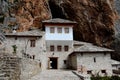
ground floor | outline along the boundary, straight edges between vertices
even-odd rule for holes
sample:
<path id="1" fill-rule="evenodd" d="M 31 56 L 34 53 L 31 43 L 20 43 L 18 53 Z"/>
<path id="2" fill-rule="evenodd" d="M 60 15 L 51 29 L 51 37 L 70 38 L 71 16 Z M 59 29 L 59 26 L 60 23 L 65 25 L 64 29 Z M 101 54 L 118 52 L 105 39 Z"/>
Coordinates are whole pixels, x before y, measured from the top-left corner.
<path id="1" fill-rule="evenodd" d="M 67 69 L 67 59 L 64 59 L 60 57 L 48 57 L 48 63 L 47 61 L 48 67 L 48 69 Z"/>
<path id="2" fill-rule="evenodd" d="M 76 53 L 72 55 L 66 54 L 67 55 L 62 55 L 66 53 L 55 53 L 54 51 L 54 55 L 51 51 L 51 53 L 48 53 L 48 55 L 41 58 L 42 60 L 42 68 L 41 66 L 42 70 L 44 67 L 44 70 L 54 70 L 54 69 L 58 70 L 62 69 L 63 71 L 63 69 L 68 70 L 75 70 L 82 73 L 88 74 L 92 75 L 90 74 L 94 74 L 94 75 L 98 73 L 101 75 L 112 75 L 112 66 L 110 62 L 111 61 L 110 54 L 108 53 Z"/>

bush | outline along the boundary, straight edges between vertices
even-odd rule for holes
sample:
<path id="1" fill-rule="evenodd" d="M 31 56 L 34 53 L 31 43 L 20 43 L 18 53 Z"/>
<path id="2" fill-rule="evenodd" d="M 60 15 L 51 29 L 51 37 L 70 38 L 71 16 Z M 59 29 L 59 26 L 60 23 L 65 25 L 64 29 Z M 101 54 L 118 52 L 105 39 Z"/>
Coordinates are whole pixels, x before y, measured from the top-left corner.
<path id="1" fill-rule="evenodd" d="M 120 77 L 116 76 L 110 76 L 112 77 L 104 76 L 106 77 L 97 76 L 95 77 L 91 77 L 91 80 L 120 80 Z"/>
<path id="2" fill-rule="evenodd" d="M 120 80 L 120 77 L 116 76 L 112 76 L 110 80 Z"/>

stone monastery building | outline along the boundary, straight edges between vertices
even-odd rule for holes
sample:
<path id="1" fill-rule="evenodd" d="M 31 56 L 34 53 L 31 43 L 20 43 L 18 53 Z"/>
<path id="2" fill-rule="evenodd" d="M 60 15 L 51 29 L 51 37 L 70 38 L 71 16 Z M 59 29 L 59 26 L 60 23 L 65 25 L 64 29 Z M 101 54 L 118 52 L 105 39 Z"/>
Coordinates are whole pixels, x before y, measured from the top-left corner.
<path id="1" fill-rule="evenodd" d="M 39 61 L 41 69 L 43 70 L 50 69 L 64 69 L 77 70 L 83 73 L 92 74 L 98 73 L 98 72 L 102 75 L 112 75 L 112 66 L 110 62 L 111 61 L 111 57 L 110 54 L 113 53 L 113 50 L 96 46 L 90 43 L 82 42 L 73 40 L 73 28 L 76 24 L 76 22 L 62 19 L 56 18 L 57 19 L 52 19 L 43 21 L 43 29 L 46 31 L 37 30 L 33 30 L 22 32 L 17 32 L 13 31 L 13 33 L 6 33 L 5 35 L 7 39 L 6 44 L 6 52 L 12 53 L 19 56 L 20 58 L 24 58 L 24 57 Z"/>

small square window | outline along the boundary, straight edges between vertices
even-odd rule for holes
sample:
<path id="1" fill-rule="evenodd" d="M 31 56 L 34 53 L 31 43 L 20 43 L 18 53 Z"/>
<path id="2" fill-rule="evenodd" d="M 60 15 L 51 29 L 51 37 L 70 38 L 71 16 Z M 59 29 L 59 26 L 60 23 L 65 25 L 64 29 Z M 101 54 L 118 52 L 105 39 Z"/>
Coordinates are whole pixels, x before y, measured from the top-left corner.
<path id="1" fill-rule="evenodd" d="M 94 56 L 93 60 L 94 58 L 94 62 L 96 62 L 96 58 Z"/>
<path id="2" fill-rule="evenodd" d="M 82 57 L 83 55 L 83 53 L 79 53 L 81 54 Z"/>
<path id="3" fill-rule="evenodd" d="M 87 73 L 88 74 L 92 74 L 92 70 L 88 70 Z"/>
<path id="4" fill-rule="evenodd" d="M 35 55 L 32 55 L 33 61 L 35 59 Z"/>
<path id="5" fill-rule="evenodd" d="M 101 73 L 106 73 L 106 70 L 101 70 Z"/>
<path id="6" fill-rule="evenodd" d="M 50 27 L 50 33 L 54 33 L 55 32 L 55 28 L 54 27 Z"/>
<path id="7" fill-rule="evenodd" d="M 69 33 L 69 28 L 65 28 L 65 33 Z"/>
<path id="8" fill-rule="evenodd" d="M 64 64 L 66 64 L 67 60 L 64 60 Z"/>
<path id="9" fill-rule="evenodd" d="M 57 28 L 58 33 L 62 33 L 62 28 Z"/>
<path id="10" fill-rule="evenodd" d="M 15 40 L 17 40 L 17 37 L 15 37 Z"/>
<path id="11" fill-rule="evenodd" d="M 106 56 L 106 53 L 104 53 L 104 56 Z"/>
<path id="12" fill-rule="evenodd" d="M 30 47 L 35 47 L 36 41 L 34 40 L 30 40 Z"/>
<path id="13" fill-rule="evenodd" d="M 62 47 L 60 45 L 58 46 L 57 47 L 57 51 L 62 51 Z"/>
<path id="14" fill-rule="evenodd" d="M 52 44 L 50 47 L 50 51 L 54 51 L 54 46 Z"/>
<path id="15" fill-rule="evenodd" d="M 67 51 L 69 50 L 69 46 L 65 45 L 67 46 L 64 46 L 64 50 Z"/>

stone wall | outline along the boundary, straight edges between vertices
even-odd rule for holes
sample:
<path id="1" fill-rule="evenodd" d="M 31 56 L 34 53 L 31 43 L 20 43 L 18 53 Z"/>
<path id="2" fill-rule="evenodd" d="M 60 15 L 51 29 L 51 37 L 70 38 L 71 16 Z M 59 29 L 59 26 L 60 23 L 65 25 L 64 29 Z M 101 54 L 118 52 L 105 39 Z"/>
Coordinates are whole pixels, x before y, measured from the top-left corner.
<path id="1" fill-rule="evenodd" d="M 6 44 L 7 42 L 6 47 L 6 52 L 14 53 L 13 52 L 13 47 L 11 46 L 16 45 L 17 49 L 16 50 L 16 55 L 17 55 L 22 58 L 23 57 L 23 53 L 25 53 L 27 55 L 28 54 L 32 56 L 33 55 L 35 55 L 35 59 L 40 59 L 40 55 L 44 54 L 43 53 L 43 49 L 44 51 L 46 47 L 45 46 L 44 35 L 42 38 L 30 37 L 17 37 L 17 39 L 14 37 L 7 37 Z M 36 40 L 35 45 L 35 47 L 30 47 L 30 41 L 31 39 L 35 39 Z"/>
<path id="2" fill-rule="evenodd" d="M 76 53 L 77 59 L 76 57 L 77 61 L 76 59 L 77 65 L 77 67 L 73 64 L 71 64 L 75 66 L 73 67 L 76 67 L 77 70 L 80 71 L 82 70 L 83 73 L 87 73 L 87 71 L 91 71 L 92 73 L 92 74 L 96 75 L 98 73 L 101 75 L 106 75 L 100 71 L 102 70 L 106 70 L 107 75 L 112 75 L 112 66 L 110 62 L 111 60 L 110 54 L 108 53 L 100 53 L 96 52 L 98 53 Z M 71 57 L 74 58 L 73 54 Z"/>
<path id="3" fill-rule="evenodd" d="M 2 54 L 4 55 L 0 55 L 0 64 L 1 62 L 0 69 L 0 80 L 20 80 L 21 68 L 20 64 L 21 66 L 21 59 L 18 57 L 17 56 L 5 53 Z"/>

